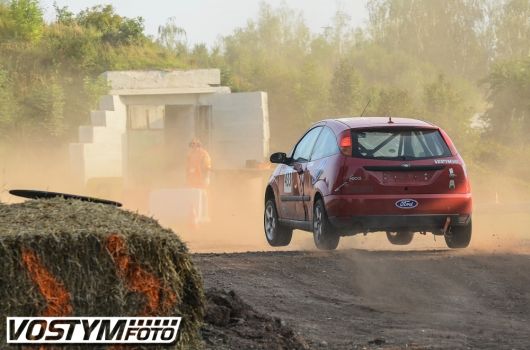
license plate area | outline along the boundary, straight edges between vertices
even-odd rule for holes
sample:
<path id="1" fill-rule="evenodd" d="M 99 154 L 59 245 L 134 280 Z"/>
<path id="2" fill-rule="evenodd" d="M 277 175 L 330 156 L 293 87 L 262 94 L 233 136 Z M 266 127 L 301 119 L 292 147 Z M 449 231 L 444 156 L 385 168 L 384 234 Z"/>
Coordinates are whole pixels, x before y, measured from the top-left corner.
<path id="1" fill-rule="evenodd" d="M 425 172 L 383 172 L 383 176 L 382 180 L 383 184 L 390 184 L 388 185 L 395 184 L 416 184 L 429 183 L 433 176 L 433 172 L 423 171 Z"/>

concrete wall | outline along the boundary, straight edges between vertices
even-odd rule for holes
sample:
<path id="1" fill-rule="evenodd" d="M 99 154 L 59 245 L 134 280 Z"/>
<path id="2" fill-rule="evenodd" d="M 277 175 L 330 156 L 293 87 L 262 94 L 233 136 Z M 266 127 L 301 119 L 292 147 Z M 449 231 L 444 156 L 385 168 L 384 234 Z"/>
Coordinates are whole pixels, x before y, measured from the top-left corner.
<path id="1" fill-rule="evenodd" d="M 206 97 L 202 100 L 202 104 L 211 104 L 213 121 L 210 152 L 216 168 L 231 169 L 245 168 L 247 160 L 262 161 L 269 156 L 269 118 L 267 100 L 267 94 L 263 92 L 249 92 L 247 93 L 236 93 L 224 95 L 219 94 Z"/>
<path id="2" fill-rule="evenodd" d="M 130 95 L 121 97 L 122 101 L 127 105 L 198 105 L 201 94 L 168 94 L 158 95 L 152 94 L 154 95 Z"/>
<path id="3" fill-rule="evenodd" d="M 220 69 L 199 69 L 197 70 L 165 71 L 112 71 L 104 73 L 103 75 L 110 85 L 112 90 L 131 90 L 154 89 L 187 88 L 210 87 L 220 85 Z"/>

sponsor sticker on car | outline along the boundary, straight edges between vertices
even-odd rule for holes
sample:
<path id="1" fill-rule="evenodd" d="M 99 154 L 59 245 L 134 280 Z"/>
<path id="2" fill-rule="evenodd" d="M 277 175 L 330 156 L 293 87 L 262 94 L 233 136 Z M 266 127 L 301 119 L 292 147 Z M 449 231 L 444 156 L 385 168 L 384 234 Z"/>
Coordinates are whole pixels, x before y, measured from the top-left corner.
<path id="1" fill-rule="evenodd" d="M 459 160 L 455 159 L 437 159 L 433 161 L 435 162 L 433 163 L 438 164 L 443 164 L 441 165 L 448 164 L 459 164 Z"/>

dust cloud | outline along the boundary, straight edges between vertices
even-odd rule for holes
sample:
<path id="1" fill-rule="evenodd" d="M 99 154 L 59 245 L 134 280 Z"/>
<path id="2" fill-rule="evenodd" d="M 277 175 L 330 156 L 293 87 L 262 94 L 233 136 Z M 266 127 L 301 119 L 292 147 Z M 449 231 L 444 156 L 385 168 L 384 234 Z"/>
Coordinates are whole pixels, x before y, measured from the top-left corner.
<path id="1" fill-rule="evenodd" d="M 186 222 L 160 222 L 164 226 L 172 228 L 185 241 L 193 252 L 232 252 L 278 250 L 315 250 L 311 233 L 295 230 L 290 246 L 272 249 L 266 242 L 263 231 L 264 190 L 273 168 L 266 170 L 247 169 L 227 171 L 214 169 L 208 195 L 210 221 L 196 226 Z M 174 171 L 152 174 L 153 178 L 166 179 L 163 184 L 152 183 L 125 185 L 120 179 L 104 179 L 98 183 L 93 183 L 83 186 L 70 168 L 68 149 L 64 147 L 41 147 L 37 149 L 18 149 L 7 157 L 2 157 L 0 165 L 0 201 L 7 203 L 18 202 L 22 200 L 8 194 L 9 189 L 19 188 L 36 189 L 80 194 L 121 201 L 126 209 L 150 216 L 147 204 L 147 195 L 152 188 L 179 187 L 178 181 L 171 181 L 172 178 L 181 178 Z M 530 192 L 522 182 L 515 181 L 507 175 L 476 173 L 471 170 L 474 204 L 473 238 L 469 248 L 461 251 L 466 253 L 483 252 L 530 252 Z M 365 236 L 343 237 L 338 249 L 391 250 L 432 250 L 447 249 L 443 237 L 416 233 L 413 242 L 407 246 L 393 246 L 387 241 L 384 233 L 371 233 Z"/>
<path id="2" fill-rule="evenodd" d="M 52 191 L 57 190 L 64 192 L 86 193 L 78 179 L 75 178 L 71 172 L 67 146 L 57 147 L 49 145 L 27 146 L 14 145 L 3 150 L 0 154 L 0 201 L 6 203 L 11 203 L 24 201 L 22 199 L 9 195 L 8 191 L 17 188 L 48 190 Z"/>

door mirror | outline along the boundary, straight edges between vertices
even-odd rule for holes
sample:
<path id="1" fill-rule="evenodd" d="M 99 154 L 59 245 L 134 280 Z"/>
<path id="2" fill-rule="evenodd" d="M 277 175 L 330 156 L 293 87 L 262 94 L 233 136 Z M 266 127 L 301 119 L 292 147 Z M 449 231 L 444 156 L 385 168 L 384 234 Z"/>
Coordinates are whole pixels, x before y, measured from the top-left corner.
<path id="1" fill-rule="evenodd" d="M 272 163 L 283 164 L 287 164 L 287 163 L 289 159 L 286 154 L 287 153 L 279 152 L 275 152 L 277 153 L 273 153 L 270 157 L 270 162 Z"/>

